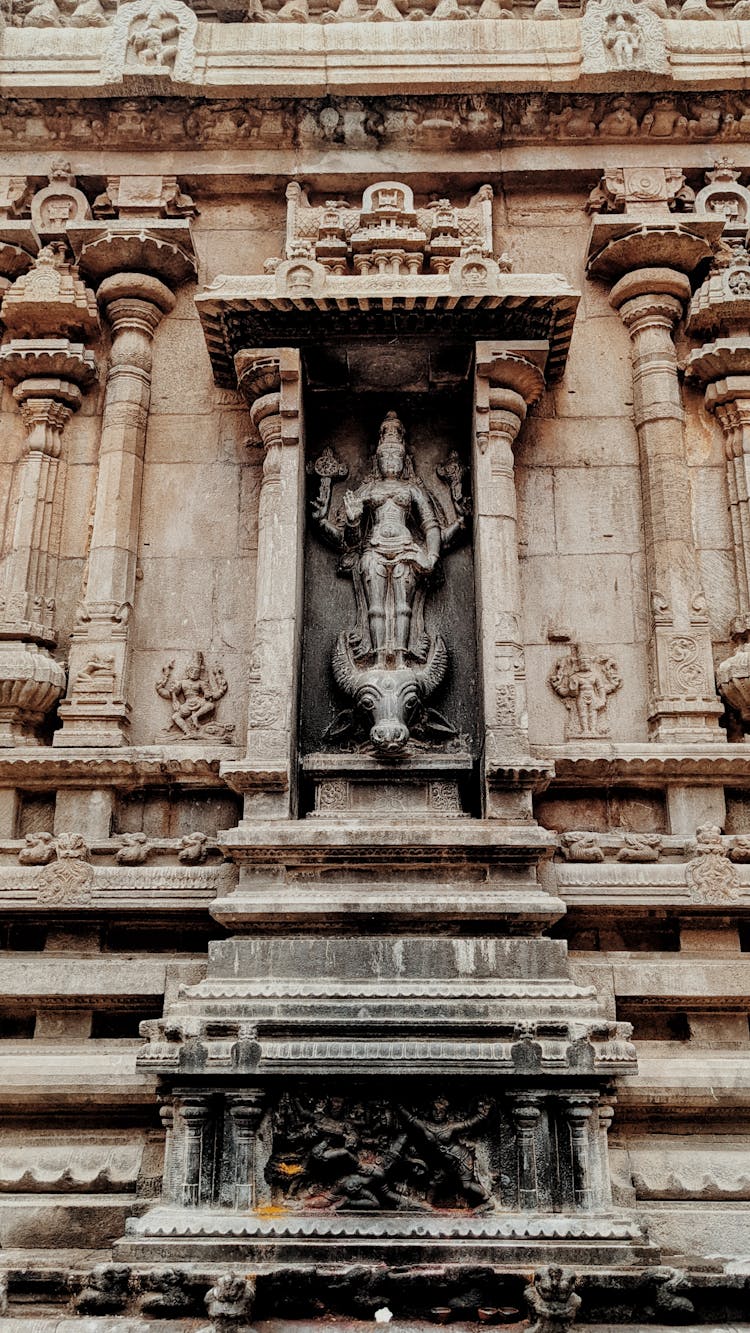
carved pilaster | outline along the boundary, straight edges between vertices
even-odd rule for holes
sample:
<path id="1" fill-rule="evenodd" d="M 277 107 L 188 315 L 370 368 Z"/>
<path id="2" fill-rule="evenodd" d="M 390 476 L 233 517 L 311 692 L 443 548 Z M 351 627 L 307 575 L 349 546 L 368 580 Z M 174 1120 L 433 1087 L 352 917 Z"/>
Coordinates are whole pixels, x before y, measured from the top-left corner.
<path id="1" fill-rule="evenodd" d="M 531 818 L 528 791 L 516 790 L 515 804 L 509 805 L 507 793 L 497 793 L 494 772 L 529 752 L 524 656 L 521 629 L 521 600 L 517 537 L 517 514 L 513 446 L 526 416 L 527 406 L 537 400 L 543 391 L 547 343 L 531 343 L 519 350 L 509 344 L 481 342 L 476 349 L 474 467 L 474 531 L 480 665 L 483 692 L 485 776 L 487 814 L 512 822 Z"/>
<path id="2" fill-rule="evenodd" d="M 174 1178 L 175 1201 L 185 1207 L 197 1207 L 210 1197 L 213 1174 L 213 1162 L 210 1131 L 212 1115 L 212 1109 L 209 1097 L 196 1097 L 175 1100 L 175 1131 L 179 1127 L 180 1151 Z"/>
<path id="3" fill-rule="evenodd" d="M 262 1090 L 254 1090 L 229 1099 L 229 1109 L 233 1134 L 233 1177 L 231 1189 L 231 1204 L 237 1211 L 255 1208 L 255 1161 L 257 1133 L 264 1109 L 265 1095 Z"/>
<path id="4" fill-rule="evenodd" d="M 71 646 L 68 696 L 59 708 L 64 727 L 54 737 L 55 744 L 65 746 L 120 745 L 126 743 L 130 709 L 126 699 L 129 624 L 134 598 L 144 449 L 150 400 L 153 338 L 162 316 L 174 307 L 173 293 L 158 279 L 147 274 L 127 273 L 105 278 L 97 293 L 113 334 L 103 416 L 95 507 L 83 594 L 78 610 Z M 107 687 L 94 695 L 88 687 L 91 663 L 99 663 Z"/>
<path id="5" fill-rule="evenodd" d="M 234 357 L 239 386 L 249 402 L 254 442 L 263 449 L 263 469 L 259 504 L 255 634 L 252 648 L 246 760 L 236 764 L 228 763 L 221 768 L 230 783 L 245 792 L 246 810 L 268 817 L 288 817 L 294 807 L 296 783 L 296 699 L 303 584 L 302 571 L 304 528 L 304 464 L 301 437 L 301 389 L 299 352 L 293 348 L 273 350 L 242 350 Z"/>
<path id="6" fill-rule="evenodd" d="M 174 1108 L 171 1098 L 164 1098 L 159 1107 L 159 1116 L 165 1133 L 164 1154 L 164 1164 L 162 1186 L 162 1198 L 165 1203 L 178 1202 L 175 1187 L 176 1163 L 175 1157 Z"/>
<path id="7" fill-rule="evenodd" d="M 574 1097 L 567 1102 L 564 1109 L 569 1131 L 571 1157 L 573 1192 L 573 1203 L 576 1208 L 589 1212 L 594 1205 L 597 1161 L 598 1157 L 598 1142 L 592 1138 L 592 1119 L 595 1108 L 595 1099 L 586 1097 Z"/>
<path id="8" fill-rule="evenodd" d="M 517 1181 L 517 1199 L 519 1210 L 533 1210 L 538 1207 L 539 1199 L 536 1152 L 536 1132 L 541 1112 L 540 1104 L 533 1097 L 521 1096 L 512 1104 L 512 1114 L 516 1129 Z"/>
<path id="9" fill-rule="evenodd" d="M 3 321 L 13 336 L 0 351 L 0 376 L 11 386 L 26 428 L 26 449 L 21 463 L 11 551 L 6 564 L 4 589 L 0 610 L 0 746 L 36 743 L 36 732 L 65 689 L 65 671 L 47 651 L 55 646 L 54 601 L 60 538 L 64 426 L 82 401 L 82 389 L 89 386 L 97 374 L 94 357 L 76 338 L 93 334 L 99 326 L 93 297 L 55 246 L 42 251 L 32 270 L 7 289 L 3 302 Z"/>
<path id="10" fill-rule="evenodd" d="M 750 300 L 750 256 L 744 245 L 735 243 L 733 247 L 725 244 L 719 248 L 712 270 L 691 301 L 687 322 L 687 331 L 711 339 L 690 353 L 686 367 L 686 376 L 705 385 L 705 407 L 717 417 L 724 436 L 729 509 L 732 531 L 738 612 L 728 629 L 737 646 L 736 651 L 716 668 L 720 693 L 742 718 L 746 726 L 750 723 L 750 508 Z"/>
<path id="11" fill-rule="evenodd" d="M 712 647 L 693 536 L 689 476 L 683 436 L 683 411 L 680 396 L 673 333 L 691 289 L 687 277 L 674 269 L 644 268 L 624 276 L 614 285 L 610 298 L 628 330 L 632 343 L 635 424 L 639 441 L 643 495 L 647 577 L 651 612 L 649 725 L 653 739 L 689 742 L 722 738 L 717 726 L 721 708 L 714 691 Z"/>
<path id="12" fill-rule="evenodd" d="M 612 1186 L 609 1165 L 608 1135 L 615 1113 L 615 1099 L 613 1094 L 610 1092 L 600 1097 L 597 1109 L 598 1119 L 598 1178 L 597 1201 L 605 1210 L 612 1205 Z"/>

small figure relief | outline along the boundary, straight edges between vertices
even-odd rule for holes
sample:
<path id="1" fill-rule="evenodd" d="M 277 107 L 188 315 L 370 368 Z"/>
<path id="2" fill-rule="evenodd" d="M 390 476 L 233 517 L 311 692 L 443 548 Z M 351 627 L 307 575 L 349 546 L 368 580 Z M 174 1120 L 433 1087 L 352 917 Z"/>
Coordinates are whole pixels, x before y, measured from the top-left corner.
<path id="1" fill-rule="evenodd" d="M 563 855 L 566 860 L 583 863 L 601 863 L 604 859 L 604 852 L 597 834 L 592 832 L 584 832 L 572 831 L 560 834 L 560 844 Z"/>
<path id="2" fill-rule="evenodd" d="M 127 74 L 166 75 L 179 82 L 189 82 L 194 76 L 197 15 L 180 0 L 133 0 L 118 9 L 111 26 L 109 39 L 102 58 L 102 78 L 108 82 L 119 82 Z"/>
<path id="3" fill-rule="evenodd" d="M 668 58 L 663 23 L 648 5 L 630 0 L 591 0 L 584 14 L 581 27 L 581 39 L 583 55 L 583 69 L 588 73 L 603 73 L 613 69 L 626 70 L 645 70 L 655 73 L 665 73 L 668 69 Z"/>
<path id="4" fill-rule="evenodd" d="M 96 704 L 110 700 L 114 695 L 116 680 L 114 655 L 106 653 L 95 653 L 80 670 L 74 680 L 71 696 L 79 702 Z"/>
<path id="5" fill-rule="evenodd" d="M 340 739 L 355 728 L 355 713 L 368 722 L 370 742 L 378 755 L 403 753 L 413 731 L 423 733 L 426 739 L 451 737 L 456 733 L 441 715 L 425 708 L 426 701 L 443 681 L 448 668 L 448 651 L 441 635 L 429 633 L 425 620 L 425 599 L 438 571 L 440 556 L 464 536 L 469 502 L 463 494 L 461 468 L 456 456 L 451 454 L 443 468 L 451 493 L 455 517 L 450 523 L 438 501 L 419 477 L 406 446 L 405 428 L 395 412 L 388 412 L 382 423 L 370 477 L 354 490 L 348 488 L 343 497 L 343 510 L 331 519 L 332 477 L 342 477 L 341 466 L 327 449 L 313 469 L 320 478 L 319 492 L 312 505 L 312 516 L 325 542 L 342 553 L 338 571 L 352 577 L 357 615 L 355 628 L 338 636 L 332 659 L 334 677 L 339 688 L 353 700 L 354 709 L 341 714 L 328 729 L 327 737 Z"/>
<path id="6" fill-rule="evenodd" d="M 204 863 L 207 857 L 208 839 L 205 833 L 196 831 L 185 835 L 181 838 L 179 843 L 178 860 L 184 864 L 196 865 Z"/>
<path id="7" fill-rule="evenodd" d="M 624 835 L 623 845 L 619 849 L 617 856 L 617 861 L 633 863 L 655 862 L 659 860 L 662 846 L 662 836 L 657 833 L 643 833 L 629 832 Z"/>
<path id="8" fill-rule="evenodd" d="M 272 1152 L 266 1168 L 266 1178 L 285 1203 L 303 1209 L 329 1209 L 339 1211 L 429 1211 L 448 1208 L 489 1210 L 493 1205 L 486 1133 L 493 1106 L 489 1100 L 477 1102 L 472 1111 L 457 1114 L 447 1099 L 439 1097 L 424 1111 L 384 1101 L 360 1103 L 336 1095 L 320 1099 L 284 1093 L 272 1113 Z"/>
<path id="9" fill-rule="evenodd" d="M 56 857 L 55 839 L 50 832 L 33 832 L 25 835 L 24 846 L 20 848 L 17 857 L 19 864 L 29 866 L 40 866 L 50 864 Z"/>
<path id="10" fill-rule="evenodd" d="M 141 865 L 146 862 L 151 845 L 146 834 L 142 832 L 129 832 L 121 835 L 121 845 L 115 854 L 115 861 L 121 865 Z"/>
<path id="11" fill-rule="evenodd" d="M 696 840 L 693 858 L 686 866 L 685 877 L 692 898 L 696 901 L 714 905 L 735 901 L 738 895 L 740 884 L 738 872 L 730 860 L 718 825 L 702 825 L 696 831 Z"/>
<path id="12" fill-rule="evenodd" d="M 160 733 L 158 740 L 168 742 L 197 741 L 224 744 L 230 743 L 234 732 L 234 724 L 220 724 L 212 720 L 216 712 L 216 704 L 227 692 L 228 686 L 221 667 L 208 667 L 201 652 L 196 652 L 190 659 L 182 674 L 176 678 L 174 658 L 166 664 L 155 685 L 156 693 L 171 704 L 171 726 Z"/>
<path id="13" fill-rule="evenodd" d="M 575 1320 L 581 1305 L 581 1299 L 574 1290 L 578 1277 L 570 1270 L 551 1265 L 535 1271 L 533 1283 L 524 1290 L 524 1298 L 534 1319 L 528 1328 L 528 1333 L 566 1333 Z"/>
<path id="14" fill-rule="evenodd" d="M 255 1283 L 252 1279 L 232 1272 L 221 1274 L 215 1284 L 208 1291 L 205 1297 L 205 1304 L 211 1323 L 198 1333 L 252 1333 L 249 1322 L 255 1299 Z"/>
<path id="15" fill-rule="evenodd" d="M 567 711 L 566 740 L 598 739 L 609 735 L 606 713 L 609 696 L 621 687 L 622 677 L 614 658 L 585 652 L 579 644 L 575 644 L 567 655 L 556 662 L 548 679 L 549 685 L 564 702 Z"/>
<path id="16" fill-rule="evenodd" d="M 36 878 L 38 902 L 48 904 L 87 903 L 91 899 L 94 871 L 89 861 L 89 847 L 79 834 L 63 833 L 58 836 L 55 842 L 56 860 L 42 868 Z"/>

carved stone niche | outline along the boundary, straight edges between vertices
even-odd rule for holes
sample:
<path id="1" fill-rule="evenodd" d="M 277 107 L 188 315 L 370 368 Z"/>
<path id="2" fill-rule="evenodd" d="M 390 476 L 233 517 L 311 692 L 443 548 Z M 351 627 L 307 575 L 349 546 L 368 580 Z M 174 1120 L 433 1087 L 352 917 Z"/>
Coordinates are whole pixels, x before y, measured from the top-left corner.
<path id="1" fill-rule="evenodd" d="M 344 354 L 335 346 L 309 356 L 306 418 L 308 494 L 300 739 L 303 773 L 311 778 L 315 796 L 308 797 L 317 814 L 395 815 L 460 814 L 470 796 L 470 776 L 477 745 L 477 669 L 471 529 L 469 352 L 417 342 L 394 352 L 378 342 Z"/>

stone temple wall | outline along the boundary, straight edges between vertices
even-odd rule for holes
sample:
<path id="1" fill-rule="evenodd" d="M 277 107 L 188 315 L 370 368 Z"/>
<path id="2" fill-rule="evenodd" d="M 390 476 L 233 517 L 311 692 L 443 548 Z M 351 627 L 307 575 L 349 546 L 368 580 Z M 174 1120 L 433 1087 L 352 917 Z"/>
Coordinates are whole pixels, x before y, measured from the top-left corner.
<path id="1" fill-rule="evenodd" d="M 177 0 L 11 0 L 0 26 L 0 1110 L 0 1333 L 145 1333 L 158 1319 L 186 1333 L 291 1333 L 495 1325 L 544 1333 L 673 1327 L 750 1330 L 750 410 L 750 126 L 748 6 L 655 0 L 414 5 L 411 0 L 295 0 L 188 6 Z"/>

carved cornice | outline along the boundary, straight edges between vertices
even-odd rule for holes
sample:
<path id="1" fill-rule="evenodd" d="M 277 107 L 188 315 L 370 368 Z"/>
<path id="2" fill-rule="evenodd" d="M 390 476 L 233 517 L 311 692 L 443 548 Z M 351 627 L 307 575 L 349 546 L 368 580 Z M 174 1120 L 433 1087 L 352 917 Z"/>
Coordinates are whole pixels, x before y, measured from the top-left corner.
<path id="1" fill-rule="evenodd" d="M 95 752 L 57 749 L 0 751 L 0 781 L 3 785 L 37 789 L 71 786 L 80 787 L 112 785 L 124 791 L 153 785 L 173 784 L 184 786 L 224 788 L 225 784 L 219 775 L 220 763 L 233 755 L 232 749 L 227 747 L 169 746 L 126 747 Z M 235 758 L 240 758 L 242 752 L 238 749 L 234 751 Z"/>
<path id="2" fill-rule="evenodd" d="M 744 744 L 718 741 L 713 744 L 693 744 L 688 748 L 654 742 L 643 746 L 588 742 L 584 749 L 571 744 L 564 746 L 533 746 L 533 752 L 541 758 L 553 761 L 555 766 L 555 785 L 591 785 L 664 786 L 698 780 L 703 785 L 745 785 L 750 779 L 750 747 Z"/>
<path id="3" fill-rule="evenodd" d="M 388 90 L 359 98 L 335 93 L 325 97 L 262 96 L 229 98 L 225 91 L 204 89 L 202 97 L 132 96 L 124 100 L 93 97 L 7 98 L 0 109 L 0 147 L 37 154 L 40 140 L 80 151 L 83 139 L 87 151 L 152 149 L 156 147 L 241 150 L 246 155 L 273 151 L 279 172 L 279 151 L 323 147 L 330 151 L 362 146 L 410 155 L 437 150 L 458 154 L 483 147 L 495 151 L 510 145 L 533 144 L 549 148 L 549 164 L 558 167 L 561 145 L 621 144 L 631 157 L 637 147 L 639 160 L 663 161 L 663 146 L 678 147 L 680 165 L 701 169 L 705 163 L 704 145 L 728 146 L 750 142 L 750 102 L 741 91 L 607 94 L 551 91 L 492 93 L 479 89 L 469 103 L 450 95 L 389 95 Z M 18 262 L 26 268 L 37 243 L 30 222 L 0 219 L 0 242 L 18 248 Z"/>

